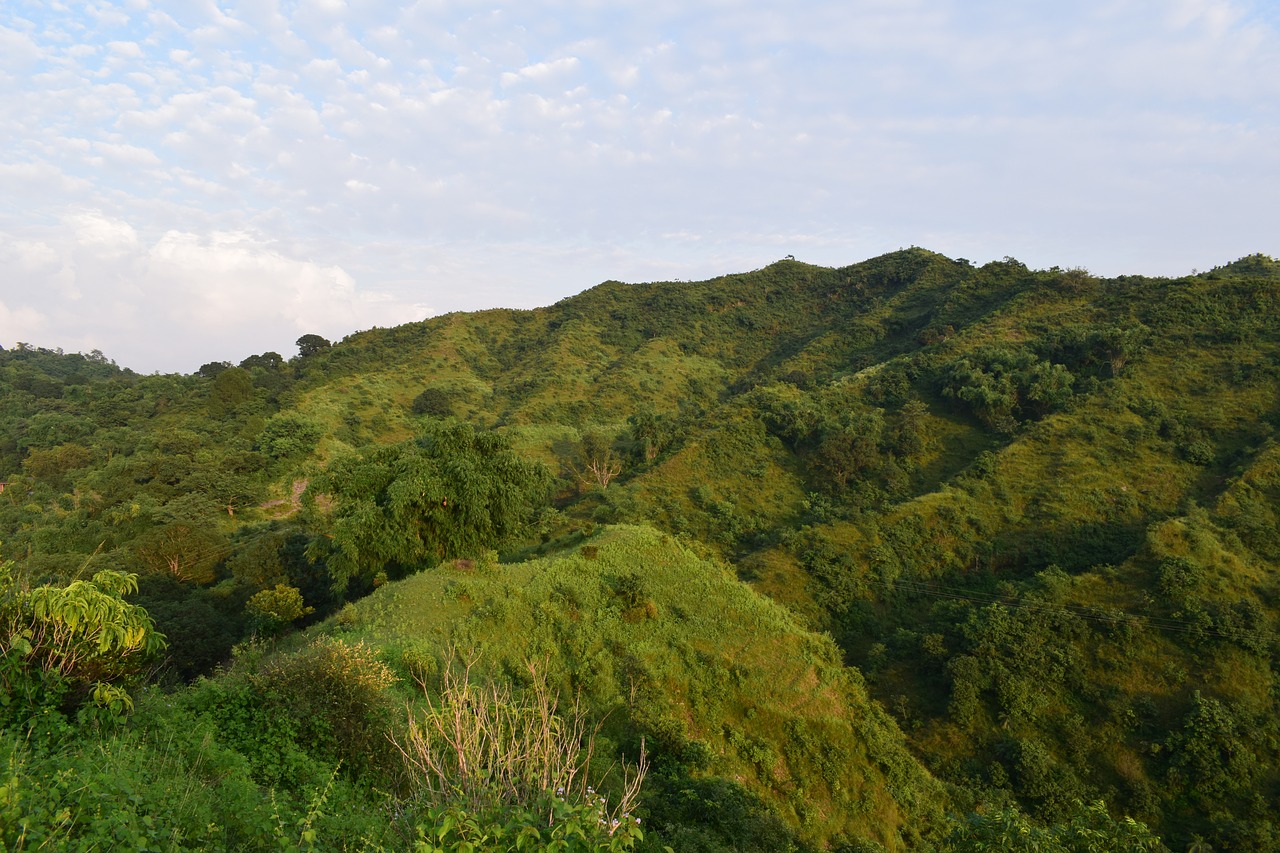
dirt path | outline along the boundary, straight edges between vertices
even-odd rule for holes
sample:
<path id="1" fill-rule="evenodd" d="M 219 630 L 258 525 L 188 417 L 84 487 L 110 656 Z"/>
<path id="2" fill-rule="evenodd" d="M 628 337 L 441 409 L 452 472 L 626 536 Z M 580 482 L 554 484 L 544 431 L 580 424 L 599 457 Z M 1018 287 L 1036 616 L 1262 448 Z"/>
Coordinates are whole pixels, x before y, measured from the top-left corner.
<path id="1" fill-rule="evenodd" d="M 281 507 L 288 506 L 288 510 L 282 513 L 277 513 L 275 517 L 284 518 L 295 514 L 301 509 L 301 497 L 310 481 L 304 478 L 295 480 L 292 484 L 290 499 L 276 499 L 260 504 L 259 508 L 265 510 Z"/>

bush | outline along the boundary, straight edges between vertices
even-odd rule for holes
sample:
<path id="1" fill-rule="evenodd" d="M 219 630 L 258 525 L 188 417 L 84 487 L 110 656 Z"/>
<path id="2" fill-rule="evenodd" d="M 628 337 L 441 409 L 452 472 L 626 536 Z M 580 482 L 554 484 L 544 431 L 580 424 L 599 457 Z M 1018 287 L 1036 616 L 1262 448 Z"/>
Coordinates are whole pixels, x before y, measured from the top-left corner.
<path id="1" fill-rule="evenodd" d="M 262 452 L 275 459 L 298 456 L 311 452 L 323 434 L 322 428 L 310 419 L 291 412 L 280 412 L 270 418 L 257 438 L 257 446 Z"/>
<path id="2" fill-rule="evenodd" d="M 438 417 L 447 417 L 452 415 L 452 396 L 442 388 L 430 387 L 418 394 L 411 404 L 411 411 L 413 415 Z"/>
<path id="3" fill-rule="evenodd" d="M 1102 801 L 1086 806 L 1077 801 L 1075 815 L 1068 821 L 1048 827 L 1040 827 L 1032 823 L 1013 806 L 989 813 L 974 813 L 958 824 L 941 846 L 942 853 L 966 853 L 991 850 L 1020 851 L 1027 853 L 1090 853 L 1101 850 L 1124 851 L 1156 851 L 1165 849 L 1158 838 L 1151 833 L 1145 825 L 1128 817 L 1118 821 L 1111 817 Z"/>
<path id="4" fill-rule="evenodd" d="M 258 632 L 268 635 L 278 633 L 291 623 L 314 612 L 314 608 L 305 605 L 301 593 L 297 588 L 278 583 L 274 588 L 264 589 L 252 596 L 246 603 L 246 610 L 250 617 L 250 621 Z"/>
<path id="5" fill-rule="evenodd" d="M 262 693 L 275 697 L 283 704 L 279 711 L 292 717 L 298 724 L 302 743 L 320 747 L 329 757 L 340 760 L 353 771 L 367 770 L 390 771 L 392 754 L 386 736 L 391 727 L 395 703 L 387 690 L 398 681 L 391 669 L 377 657 L 375 650 L 363 643 L 349 644 L 335 638 L 318 635 L 304 650 L 270 659 L 252 679 Z"/>
<path id="6" fill-rule="evenodd" d="M 393 768 L 392 751 L 386 736 L 392 726 L 394 703 L 387 690 L 396 680 L 391 670 L 363 643 L 352 645 L 322 635 L 298 652 L 267 658 L 263 646 L 254 644 L 238 647 L 234 668 L 213 680 L 202 679 L 183 699 L 194 712 L 206 714 L 216 725 L 224 742 L 247 758 L 259 784 L 294 791 L 318 782 L 339 761 L 352 776 L 370 772 L 390 777 Z"/>
<path id="7" fill-rule="evenodd" d="M 0 722 L 26 723 L 28 719 L 58 705 L 71 712 L 87 701 L 112 717 L 130 708 L 133 702 L 118 684 L 127 682 L 166 645 L 146 611 L 123 600 L 125 595 L 137 592 L 137 576 L 113 571 L 99 571 L 89 581 L 77 580 L 65 586 L 44 585 L 27 589 L 16 575 L 13 562 L 0 562 Z"/>

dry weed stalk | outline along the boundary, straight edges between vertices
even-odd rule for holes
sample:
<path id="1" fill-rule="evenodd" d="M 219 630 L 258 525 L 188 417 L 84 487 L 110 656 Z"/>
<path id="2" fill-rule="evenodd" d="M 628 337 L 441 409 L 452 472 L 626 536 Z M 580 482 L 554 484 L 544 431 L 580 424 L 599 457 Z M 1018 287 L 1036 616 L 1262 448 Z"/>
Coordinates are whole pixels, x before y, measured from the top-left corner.
<path id="1" fill-rule="evenodd" d="M 561 714 L 558 697 L 537 665 L 529 662 L 530 686 L 517 698 L 508 686 L 492 683 L 477 685 L 470 680 L 474 659 L 459 666 L 452 659 L 443 669 L 439 701 L 433 701 L 421 680 L 427 707 L 419 714 L 410 709 L 404 739 L 390 738 L 403 757 L 413 785 L 434 802 L 454 802 L 473 812 L 512 804 L 534 809 L 549 793 L 568 802 L 597 805 L 605 825 L 633 812 L 648 765 L 643 748 L 637 766 L 623 765 L 623 792 L 612 809 L 588 782 L 586 771 L 593 755 L 598 725 L 592 727 L 578 698 Z"/>

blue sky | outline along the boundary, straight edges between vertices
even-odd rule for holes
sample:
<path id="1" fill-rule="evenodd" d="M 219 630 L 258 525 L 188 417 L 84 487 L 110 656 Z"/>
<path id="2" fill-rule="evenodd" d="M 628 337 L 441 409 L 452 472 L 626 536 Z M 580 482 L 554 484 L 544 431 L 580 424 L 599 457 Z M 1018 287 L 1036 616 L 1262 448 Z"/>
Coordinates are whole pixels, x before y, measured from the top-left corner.
<path id="1" fill-rule="evenodd" d="M 782 256 L 838 267 L 912 244 L 980 262 L 1011 255 L 1034 267 L 1082 266 L 1098 274 L 1180 275 L 1254 252 L 1280 253 L 1280 25 L 1271 0 L 1084 0 L 1075 3 L 971 0 L 843 0 L 839 2 L 526 0 L 505 6 L 491 2 L 340 0 L 7 2 L 0 11 L 0 341 L 104 353 L 136 371 L 185 371 L 271 349 L 292 356 L 294 338 L 311 331 L 331 338 L 455 310 L 545 305 L 606 280 L 695 279 L 758 268 Z"/>

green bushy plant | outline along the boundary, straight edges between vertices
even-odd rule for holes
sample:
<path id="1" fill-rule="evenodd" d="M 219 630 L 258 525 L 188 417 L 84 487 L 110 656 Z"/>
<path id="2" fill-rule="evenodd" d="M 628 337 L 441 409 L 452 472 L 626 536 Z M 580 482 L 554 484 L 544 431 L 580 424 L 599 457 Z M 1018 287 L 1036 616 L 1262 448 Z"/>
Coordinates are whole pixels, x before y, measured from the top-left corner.
<path id="1" fill-rule="evenodd" d="M 0 721 L 21 723 L 43 709 L 59 707 L 70 711 L 87 702 L 99 710 L 98 719 L 117 717 L 133 707 L 124 686 L 166 643 L 145 610 L 124 600 L 124 596 L 137 591 L 136 575 L 112 571 L 97 572 L 90 581 L 78 580 L 65 585 L 45 584 L 30 588 L 18 577 L 13 562 L 0 562 Z"/>

